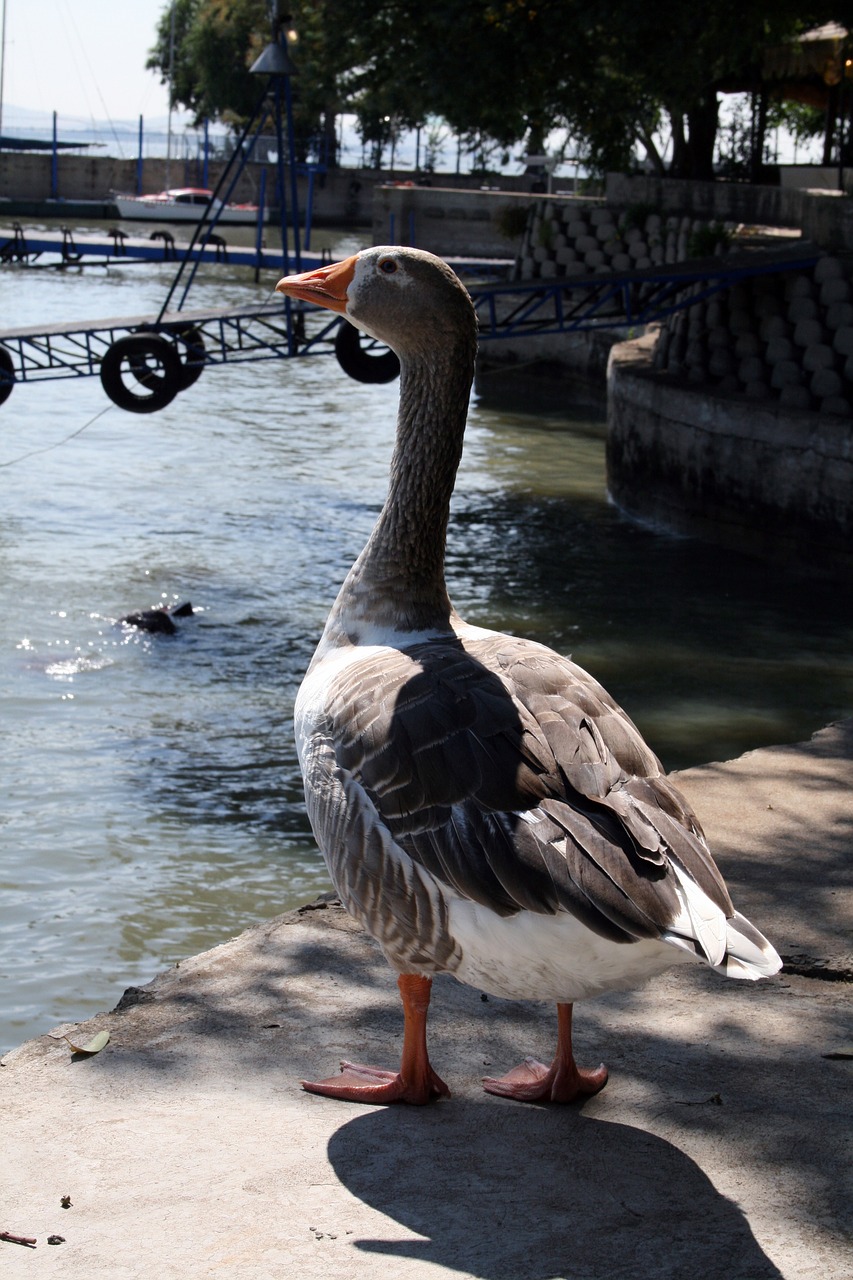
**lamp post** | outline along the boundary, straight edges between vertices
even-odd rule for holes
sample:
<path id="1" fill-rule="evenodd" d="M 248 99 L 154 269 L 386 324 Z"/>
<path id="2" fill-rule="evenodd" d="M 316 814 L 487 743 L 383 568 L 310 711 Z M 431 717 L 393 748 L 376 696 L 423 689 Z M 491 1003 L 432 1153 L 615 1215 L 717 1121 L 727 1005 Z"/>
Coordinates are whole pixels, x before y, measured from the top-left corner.
<path id="1" fill-rule="evenodd" d="M 272 39 L 250 69 L 251 73 L 272 76 L 275 109 L 274 114 L 277 151 L 277 171 L 280 203 L 283 267 L 288 271 L 287 236 L 287 204 L 284 181 L 284 143 L 282 131 L 282 99 L 283 95 L 287 122 L 288 158 L 290 171 L 290 198 L 294 245 L 294 258 L 297 271 L 301 270 L 301 259 L 297 180 L 293 120 L 291 78 L 297 71 L 290 56 L 288 44 L 296 35 L 287 29 L 291 16 L 285 13 L 282 0 L 269 0 L 269 8 Z"/>
<path id="2" fill-rule="evenodd" d="M 246 122 L 231 156 L 219 177 L 208 207 L 200 219 L 159 312 L 156 323 L 161 324 L 199 239 L 205 247 L 218 220 L 220 205 L 226 204 L 270 114 L 274 112 L 278 151 L 277 174 L 279 183 L 282 249 L 282 268 L 286 274 L 289 270 L 287 239 L 287 205 L 284 182 L 284 146 L 281 123 L 281 102 L 283 89 L 287 109 L 290 159 L 295 257 L 297 269 L 301 271 L 301 259 L 291 103 L 289 86 L 290 76 L 296 72 L 285 45 L 280 38 L 285 18 L 282 14 L 280 0 L 271 0 L 270 9 L 273 26 L 273 38 L 250 70 L 273 78 L 274 100 L 270 106 L 268 87 L 261 93 L 254 115 Z M 192 263 L 177 309 L 182 309 L 201 259 L 198 255 Z M 289 317 L 290 299 L 285 299 L 285 308 Z"/>

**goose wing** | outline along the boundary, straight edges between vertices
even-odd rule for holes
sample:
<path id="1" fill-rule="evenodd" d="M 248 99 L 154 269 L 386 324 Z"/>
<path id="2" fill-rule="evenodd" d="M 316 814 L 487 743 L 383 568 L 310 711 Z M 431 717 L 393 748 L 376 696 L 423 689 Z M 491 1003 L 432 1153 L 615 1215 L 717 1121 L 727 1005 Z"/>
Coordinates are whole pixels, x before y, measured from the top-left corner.
<path id="1" fill-rule="evenodd" d="M 692 810 L 670 783 L 634 725 L 601 686 L 572 662 L 533 642 L 497 635 L 480 638 L 429 642 L 398 651 L 381 648 L 348 668 L 328 691 L 324 737 L 338 777 L 367 797 L 381 824 L 413 863 L 457 894 L 483 904 L 499 914 L 572 912 L 598 934 L 619 940 L 661 936 L 718 964 L 725 953 L 725 919 L 734 909 Z"/>

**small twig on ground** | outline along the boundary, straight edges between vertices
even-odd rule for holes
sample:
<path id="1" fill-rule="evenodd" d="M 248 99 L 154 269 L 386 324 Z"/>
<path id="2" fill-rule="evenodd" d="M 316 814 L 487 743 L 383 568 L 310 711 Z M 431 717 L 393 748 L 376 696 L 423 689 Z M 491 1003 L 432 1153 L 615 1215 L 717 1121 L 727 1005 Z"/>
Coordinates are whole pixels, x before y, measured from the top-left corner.
<path id="1" fill-rule="evenodd" d="M 6 1231 L 0 1231 L 0 1240 L 21 1245 L 28 1247 L 35 1248 L 37 1243 L 36 1238 L 25 1237 Z"/>

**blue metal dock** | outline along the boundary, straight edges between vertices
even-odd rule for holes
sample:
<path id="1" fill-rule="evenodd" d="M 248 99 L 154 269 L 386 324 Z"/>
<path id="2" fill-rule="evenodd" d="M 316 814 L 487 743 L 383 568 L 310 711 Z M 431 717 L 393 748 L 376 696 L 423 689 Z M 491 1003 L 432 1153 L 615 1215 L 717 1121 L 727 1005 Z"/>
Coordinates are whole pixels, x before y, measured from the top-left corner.
<path id="1" fill-rule="evenodd" d="M 280 247 L 230 245 L 225 234 L 212 234 L 204 242 L 191 245 L 177 241 L 169 227 L 156 227 L 146 236 L 128 233 L 118 226 L 99 233 L 87 233 L 69 229 L 29 231 L 16 222 L 9 231 L 0 230 L 0 263 L 48 267 L 127 265 L 131 262 L 179 262 L 187 253 L 192 263 L 228 265 L 275 271 L 282 268 L 283 256 Z M 323 254 L 301 253 L 302 270 L 322 265 Z"/>
<path id="2" fill-rule="evenodd" d="M 798 246 L 780 251 L 749 250 L 741 253 L 625 272 L 600 273 L 545 280 L 478 285 L 470 288 L 479 320 L 481 341 L 571 332 L 599 328 L 639 327 L 659 322 L 741 282 L 754 277 L 811 269 L 821 255 L 813 245 Z"/>
<path id="3" fill-rule="evenodd" d="M 239 309 L 184 310 L 186 292 L 176 308 L 167 309 L 178 282 L 177 277 L 160 313 L 0 331 L 0 404 L 8 397 L 16 383 L 32 383 L 49 379 L 100 375 L 105 391 L 117 405 L 134 412 L 151 412 L 163 407 L 198 378 L 203 370 L 228 363 L 334 354 L 349 375 L 366 382 L 390 381 L 398 371 L 396 357 L 371 339 L 359 336 L 347 322 L 304 304 L 281 299 Z M 740 255 L 625 273 L 518 282 L 468 283 L 478 316 L 481 342 L 565 333 L 597 328 L 641 327 L 659 321 L 751 277 L 813 267 L 819 251 L 805 247 L 783 253 L 752 251 Z M 271 273 L 280 269 L 281 252 L 262 263 Z M 320 264 L 320 259 L 303 258 L 303 270 Z"/>

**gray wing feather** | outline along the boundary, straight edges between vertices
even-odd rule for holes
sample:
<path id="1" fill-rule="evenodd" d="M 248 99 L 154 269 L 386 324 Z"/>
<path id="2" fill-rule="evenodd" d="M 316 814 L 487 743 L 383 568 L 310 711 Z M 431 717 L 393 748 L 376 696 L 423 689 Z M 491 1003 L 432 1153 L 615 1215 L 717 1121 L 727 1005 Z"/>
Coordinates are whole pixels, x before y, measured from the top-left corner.
<path id="1" fill-rule="evenodd" d="M 729 917 L 734 910 L 692 810 L 670 783 L 634 725 L 602 688 L 575 664 L 531 642 L 496 636 L 470 641 L 431 642 L 399 651 L 383 650 L 361 662 L 354 680 L 351 667 L 333 688 L 328 705 L 330 737 L 340 775 L 356 780 L 394 841 L 416 865 L 459 894 L 486 905 L 498 913 L 571 911 L 603 936 L 619 939 L 662 936 L 680 911 L 678 887 L 668 860 L 673 859 Z"/>

